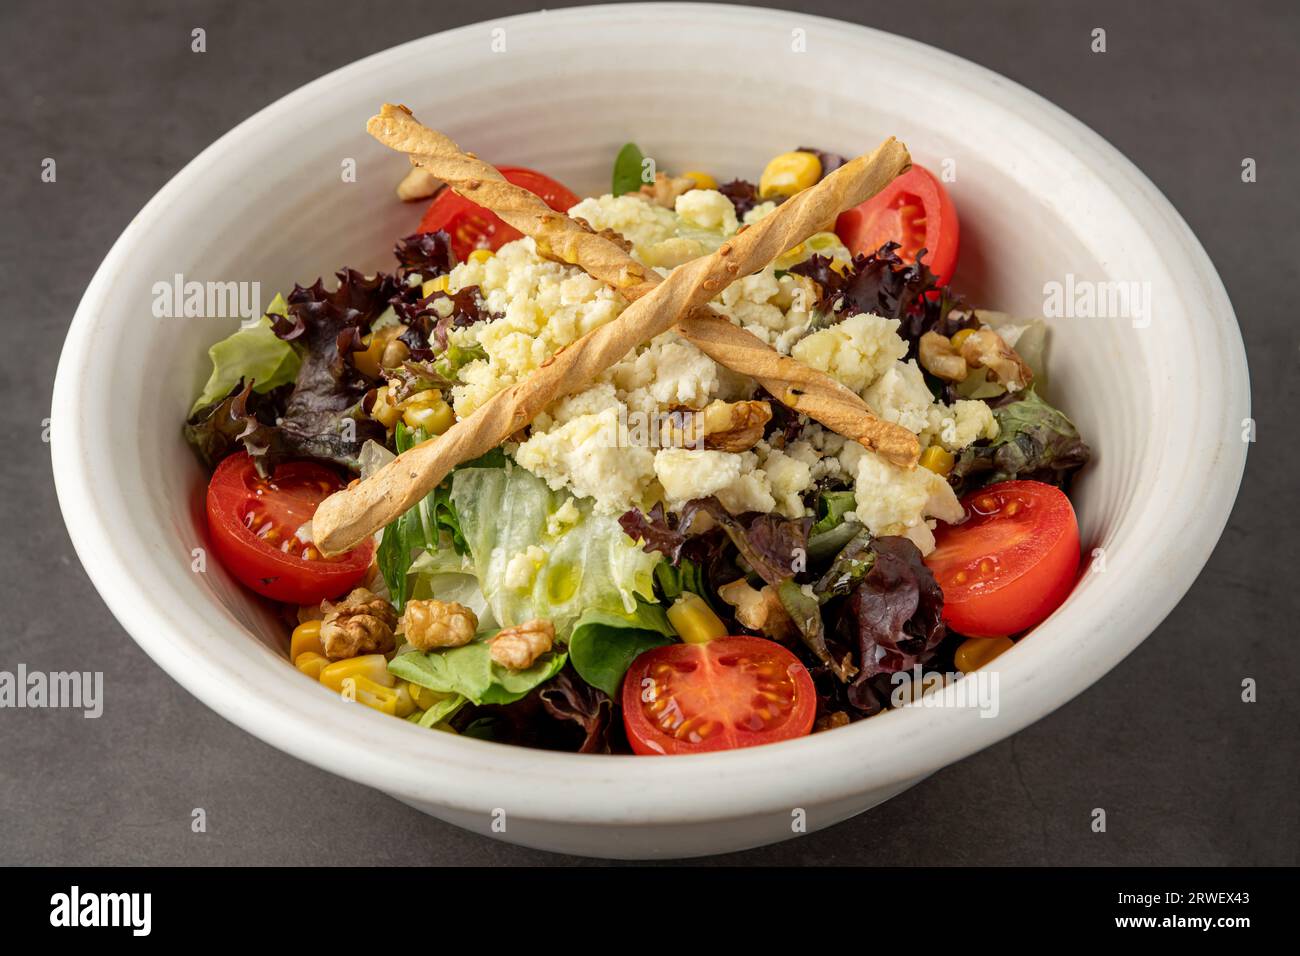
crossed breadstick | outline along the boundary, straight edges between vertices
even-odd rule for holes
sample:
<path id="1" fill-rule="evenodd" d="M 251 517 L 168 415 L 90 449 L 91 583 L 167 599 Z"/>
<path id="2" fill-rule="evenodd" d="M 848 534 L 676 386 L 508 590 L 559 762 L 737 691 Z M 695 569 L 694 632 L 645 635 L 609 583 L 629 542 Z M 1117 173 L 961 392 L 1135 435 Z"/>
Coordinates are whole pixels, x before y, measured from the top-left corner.
<path id="1" fill-rule="evenodd" d="M 875 194 L 911 165 L 907 149 L 891 137 L 869 154 L 850 161 L 723 244 L 714 254 L 684 263 L 663 279 L 634 260 L 620 246 L 546 206 L 540 198 L 507 182 L 495 168 L 462 151 L 450 139 L 419 124 L 405 107 L 386 105 L 366 126 L 371 134 L 449 184 L 457 192 L 492 211 L 521 232 L 533 236 L 544 253 L 578 265 L 634 300 L 618 317 L 555 353 L 527 379 L 497 393 L 442 435 L 408 450 L 370 477 L 325 499 L 313 517 L 313 538 L 326 555 L 346 551 L 391 522 L 429 493 L 456 465 L 490 451 L 527 424 L 552 401 L 587 384 L 637 346 L 672 327 L 720 363 L 755 378 L 780 399 L 904 467 L 914 466 L 920 451 L 916 436 L 899 426 L 878 420 L 851 390 L 785 356 L 704 306 L 734 280 L 759 270 L 842 212 Z"/>

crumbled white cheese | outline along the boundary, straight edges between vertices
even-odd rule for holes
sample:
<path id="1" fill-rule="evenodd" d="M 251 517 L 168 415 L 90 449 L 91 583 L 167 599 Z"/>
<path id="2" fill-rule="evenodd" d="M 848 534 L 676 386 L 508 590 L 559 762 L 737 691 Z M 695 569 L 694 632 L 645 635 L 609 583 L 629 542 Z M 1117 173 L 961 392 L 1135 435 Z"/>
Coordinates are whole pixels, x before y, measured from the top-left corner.
<path id="1" fill-rule="evenodd" d="M 697 228 L 718 231 L 726 235 L 735 234 L 738 224 L 734 205 L 726 196 L 716 190 L 706 189 L 690 190 L 678 197 L 675 202 L 675 211 L 682 221 Z"/>
<path id="2" fill-rule="evenodd" d="M 496 321 L 476 324 L 453 332 L 451 341 L 460 346 L 482 346 L 489 358 L 470 363 L 459 373 L 463 383 L 452 388 L 453 405 L 458 416 L 464 419 L 493 394 L 530 376 L 552 353 L 617 316 L 627 304 L 615 291 L 576 268 L 541 258 L 531 237 L 506 244 L 484 262 L 471 260 L 457 266 L 449 276 L 449 287 L 454 291 L 477 284 L 488 311 L 504 316 Z"/>
<path id="3" fill-rule="evenodd" d="M 655 455 L 654 468 L 655 474 L 663 488 L 666 502 L 671 510 L 692 499 L 714 495 L 738 480 L 741 474 L 742 461 L 740 455 L 714 450 L 698 450 L 678 448 L 664 448 Z"/>
<path id="4" fill-rule="evenodd" d="M 531 589 L 538 570 L 548 557 L 546 550 L 537 545 L 530 545 L 524 552 L 515 553 L 507 563 L 504 571 L 503 580 L 506 587 L 522 590 Z"/>
<path id="5" fill-rule="evenodd" d="M 545 480 L 553 490 L 566 488 L 574 494 L 594 499 L 596 511 L 603 514 L 616 514 L 641 505 L 655 474 L 653 449 L 628 445 L 621 436 L 620 417 L 618 408 L 610 407 L 598 413 L 581 415 L 547 431 L 535 431 L 514 451 L 517 464 Z"/>
<path id="6" fill-rule="evenodd" d="M 917 534 L 922 540 L 917 542 L 924 554 L 933 549 L 933 539 L 918 531 L 929 517 L 951 522 L 961 520 L 963 510 L 951 487 L 945 478 L 925 468 L 917 467 L 909 470 L 898 467 L 856 443 L 849 442 L 841 456 L 847 470 L 855 476 L 856 513 L 861 521 L 875 535 Z"/>
<path id="7" fill-rule="evenodd" d="M 581 518 L 581 514 L 573 497 L 569 497 L 556 511 L 547 517 L 547 534 L 552 537 L 557 537 L 564 533 L 579 522 Z"/>
<path id="8" fill-rule="evenodd" d="M 907 354 L 907 344 L 897 333 L 900 321 L 871 314 L 855 314 L 832 326 L 804 337 L 793 346 L 792 356 L 810 367 L 829 374 L 859 394 Z"/>
<path id="9" fill-rule="evenodd" d="M 772 447 L 765 442 L 759 442 L 755 449 L 760 465 L 768 480 L 770 492 L 776 502 L 776 511 L 787 517 L 794 518 L 803 517 L 807 511 L 801 495 L 813 486 L 813 468 L 818 459 L 809 444 L 797 442 L 785 450 Z"/>
<path id="10" fill-rule="evenodd" d="M 733 207 L 729 220 L 723 219 L 721 226 L 730 225 L 730 232 L 714 227 L 703 227 L 634 193 L 616 197 L 609 195 L 584 200 L 570 210 L 570 215 L 584 219 L 596 230 L 612 229 L 633 244 L 633 256 L 649 266 L 671 268 L 716 250 L 737 227 Z M 687 208 L 708 220 L 710 200 L 704 199 L 697 208 L 688 204 Z M 693 190 L 686 194 L 715 192 L 707 190 Z M 718 198 L 731 205 L 721 194 L 715 194 Z"/>
<path id="11" fill-rule="evenodd" d="M 956 452 L 981 439 L 996 439 L 1000 429 L 991 409 L 985 402 L 977 400 L 957 400 L 951 408 L 937 402 L 930 410 L 929 432 L 947 451 Z"/>
<path id="12" fill-rule="evenodd" d="M 914 359 L 906 362 L 894 362 L 879 378 L 863 391 L 862 395 L 867 404 L 877 416 L 886 421 L 898 424 L 916 434 L 920 434 L 930 423 L 930 409 L 935 403 L 934 395 L 926 383 L 922 372 Z"/>

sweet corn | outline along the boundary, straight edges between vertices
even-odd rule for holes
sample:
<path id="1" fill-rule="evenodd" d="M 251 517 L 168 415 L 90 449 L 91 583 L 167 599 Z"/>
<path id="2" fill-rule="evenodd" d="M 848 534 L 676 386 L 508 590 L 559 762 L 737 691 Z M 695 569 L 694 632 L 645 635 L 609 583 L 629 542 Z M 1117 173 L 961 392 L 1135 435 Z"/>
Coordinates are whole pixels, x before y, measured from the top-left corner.
<path id="1" fill-rule="evenodd" d="M 290 659 L 296 662 L 301 654 L 308 652 L 313 652 L 320 655 L 325 654 L 320 638 L 321 620 L 313 620 L 299 624 L 293 631 L 291 636 Z"/>
<path id="2" fill-rule="evenodd" d="M 725 636 L 727 632 L 726 626 L 701 597 L 691 592 L 685 592 L 667 612 L 669 620 L 683 641 L 687 643 L 704 643 Z"/>
<path id="3" fill-rule="evenodd" d="M 315 680 L 319 680 L 321 671 L 331 662 L 320 653 L 312 651 L 306 651 L 293 657 L 294 666 L 308 676 Z"/>
<path id="4" fill-rule="evenodd" d="M 970 337 L 974 333 L 975 329 L 962 329 L 953 335 L 950 340 L 952 346 L 954 350 L 959 350 L 966 339 Z"/>
<path id="5" fill-rule="evenodd" d="M 969 673 L 985 666 L 997 657 L 1015 645 L 1009 637 L 995 637 L 993 638 L 968 638 L 958 647 L 954 654 L 954 665 L 963 673 Z"/>
<path id="6" fill-rule="evenodd" d="M 389 400 L 389 390 L 387 386 L 382 386 L 377 389 L 374 403 L 369 416 L 383 425 L 387 429 L 393 429 L 402 416 L 402 412 Z"/>
<path id="7" fill-rule="evenodd" d="M 393 716 L 405 717 L 414 712 L 414 703 L 405 686 L 386 686 L 364 676 L 345 677 L 340 692 L 349 699 Z"/>
<path id="8" fill-rule="evenodd" d="M 427 710 L 436 704 L 454 696 L 452 693 L 436 691 L 408 681 L 402 684 L 414 703 L 415 707 L 421 710 Z"/>
<path id="9" fill-rule="evenodd" d="M 374 332 L 362 339 L 366 346 L 364 350 L 352 353 L 352 360 L 355 367 L 364 374 L 373 378 L 382 377 L 382 359 L 388 347 L 403 330 L 404 326 L 392 325 Z"/>
<path id="10" fill-rule="evenodd" d="M 390 688 L 396 686 L 396 678 L 387 670 L 387 660 L 383 654 L 369 654 L 337 661 L 330 664 L 321 670 L 319 678 L 321 683 L 335 691 L 342 692 L 344 680 L 361 677 Z"/>
<path id="11" fill-rule="evenodd" d="M 449 283 L 448 276 L 444 275 L 424 282 L 421 288 L 422 297 L 426 298 L 436 292 L 441 292 L 445 293 L 449 292 Z"/>
<path id="12" fill-rule="evenodd" d="M 716 179 L 708 173 L 695 170 L 690 170 L 681 174 L 683 178 L 691 179 L 695 184 L 697 189 L 706 189 L 715 190 L 719 187 Z"/>
<path id="13" fill-rule="evenodd" d="M 469 262 L 485 263 L 493 257 L 493 251 L 485 249 L 477 249 L 469 254 Z"/>
<path id="14" fill-rule="evenodd" d="M 447 402 L 439 399 L 431 403 L 413 405 L 402 411 L 402 419 L 410 428 L 421 428 L 430 435 L 438 435 L 448 430 L 454 422 L 454 414 Z"/>
<path id="15" fill-rule="evenodd" d="M 802 151 L 795 151 L 780 154 L 772 159 L 765 168 L 760 179 L 760 196 L 764 199 L 770 199 L 779 196 L 790 196 L 817 183 L 821 176 L 821 163 L 815 154 Z"/>
<path id="16" fill-rule="evenodd" d="M 955 465 L 955 456 L 938 445 L 931 445 L 921 453 L 919 461 L 920 465 L 937 474 L 947 476 Z"/>

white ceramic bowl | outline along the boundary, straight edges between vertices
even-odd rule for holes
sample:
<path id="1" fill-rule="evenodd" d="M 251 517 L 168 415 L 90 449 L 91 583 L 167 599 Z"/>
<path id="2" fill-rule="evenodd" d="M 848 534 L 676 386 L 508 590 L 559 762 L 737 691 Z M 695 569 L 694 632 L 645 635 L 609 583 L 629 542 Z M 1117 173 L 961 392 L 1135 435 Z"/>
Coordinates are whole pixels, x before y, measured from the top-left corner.
<path id="1" fill-rule="evenodd" d="M 328 75 L 263 110 L 209 147 L 157 194 L 115 244 L 84 295 L 62 354 L 55 391 L 53 453 L 59 496 L 80 559 L 115 615 L 152 658 L 217 712 L 276 747 L 468 829 L 533 847 L 607 857 L 693 856 L 789 839 L 796 807 L 814 830 L 856 814 L 1042 717 L 1099 679 L 1148 635 L 1191 585 L 1225 525 L 1245 462 L 1240 420 L 1249 415 L 1247 367 L 1233 312 L 1214 268 L 1182 219 L 1146 178 L 1100 137 L 1047 102 L 996 74 L 926 46 L 864 28 L 798 14 L 725 6 L 621 5 L 546 12 L 475 25 L 411 42 Z M 383 101 L 406 102 L 420 117 L 492 161 L 537 166 L 584 194 L 603 191 L 616 147 L 634 138 L 667 169 L 706 168 L 721 176 L 755 175 L 769 155 L 802 143 L 851 154 L 895 133 L 932 169 L 956 161 L 952 192 L 963 220 L 959 285 L 981 304 L 1025 315 L 1041 314 L 1047 280 L 1137 280 L 1149 283 L 1155 322 L 1074 318 L 1054 322 L 1052 395 L 1074 418 L 1097 455 L 1075 487 L 1085 549 L 1105 549 L 1105 573 L 1089 573 L 1052 618 L 1000 660 L 1000 715 L 986 720 L 970 709 L 902 709 L 829 733 L 767 747 L 688 758 L 595 757 L 532 751 L 431 732 L 346 704 L 287 665 L 282 626 L 219 568 L 191 571 L 191 549 L 203 545 L 202 471 L 181 438 L 179 425 L 206 373 L 206 347 L 231 331 L 231 321 L 152 318 L 153 284 L 181 272 L 187 279 L 260 281 L 267 295 L 343 266 L 390 268 L 393 239 L 413 228 L 416 211 L 395 203 L 392 190 L 406 163 L 368 139 L 363 124 Z M 356 160 L 357 182 L 342 182 L 342 163 Z"/>

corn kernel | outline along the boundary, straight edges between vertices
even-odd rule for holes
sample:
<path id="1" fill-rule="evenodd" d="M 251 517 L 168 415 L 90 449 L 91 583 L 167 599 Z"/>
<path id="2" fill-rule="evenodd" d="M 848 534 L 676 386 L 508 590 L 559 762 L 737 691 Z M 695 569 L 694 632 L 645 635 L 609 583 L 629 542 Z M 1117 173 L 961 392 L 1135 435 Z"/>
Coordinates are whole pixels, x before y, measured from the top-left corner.
<path id="1" fill-rule="evenodd" d="M 931 445 L 921 453 L 919 461 L 921 466 L 937 474 L 945 476 L 949 474 L 955 465 L 955 456 L 938 445 Z"/>
<path id="2" fill-rule="evenodd" d="M 975 330 L 971 329 L 962 329 L 953 335 L 950 340 L 951 344 L 954 349 L 959 349 L 966 339 L 973 334 Z"/>
<path id="3" fill-rule="evenodd" d="M 362 677 L 386 687 L 394 687 L 397 679 L 387 670 L 387 659 L 381 654 L 369 654 L 333 662 L 321 670 L 319 678 L 322 684 L 336 691 L 342 691 L 344 679 Z"/>
<path id="4" fill-rule="evenodd" d="M 381 386 L 376 392 L 375 400 L 369 416 L 383 425 L 387 430 L 395 427 L 402 413 L 389 399 L 389 390 L 387 386 Z"/>
<path id="5" fill-rule="evenodd" d="M 331 662 L 322 654 L 312 651 L 306 651 L 293 657 L 294 666 L 302 672 L 315 680 L 319 680 L 321 671 Z"/>
<path id="6" fill-rule="evenodd" d="M 320 638 L 321 620 L 313 620 L 299 624 L 291 634 L 290 660 L 296 661 L 301 654 L 308 652 L 313 652 L 320 655 L 325 654 Z"/>
<path id="7" fill-rule="evenodd" d="M 683 172 L 681 177 L 693 180 L 696 188 L 714 190 L 718 189 L 718 184 L 715 178 L 706 172 L 694 170 Z"/>
<path id="8" fill-rule="evenodd" d="M 670 622 L 685 643 L 704 643 L 727 635 L 726 626 L 701 597 L 691 592 L 685 592 L 666 613 Z"/>
<path id="9" fill-rule="evenodd" d="M 405 687 L 392 687 L 381 684 L 367 677 L 358 675 L 344 678 L 339 692 L 347 698 L 389 715 L 401 717 L 409 716 L 414 710 L 414 705 Z"/>
<path id="10" fill-rule="evenodd" d="M 376 379 L 384 374 L 381 360 L 384 352 L 392 341 L 402 333 L 404 325 L 389 325 L 360 339 L 366 348 L 358 352 L 352 352 L 352 364 L 356 365 L 357 371 Z"/>
<path id="11" fill-rule="evenodd" d="M 441 292 L 445 293 L 449 292 L 449 281 L 448 276 L 444 275 L 424 282 L 421 288 L 422 297 L 426 298 L 436 292 Z"/>
<path id="12" fill-rule="evenodd" d="M 427 434 L 434 435 L 441 434 L 451 427 L 454 421 L 454 414 L 451 408 L 445 401 L 437 400 L 436 402 L 408 407 L 402 414 L 403 421 L 411 428 L 422 428 Z"/>
<path id="13" fill-rule="evenodd" d="M 985 666 L 997 657 L 1015 645 L 1009 637 L 995 637 L 993 638 L 968 638 L 958 647 L 954 655 L 955 666 L 963 673 L 969 673 Z"/>
<path id="14" fill-rule="evenodd" d="M 486 249 L 477 249 L 469 254 L 469 261 L 483 264 L 493 257 L 493 251 Z"/>
<path id="15" fill-rule="evenodd" d="M 432 706 L 454 696 L 451 692 L 439 692 L 410 681 L 403 683 L 414 704 L 419 710 L 429 710 Z"/>
<path id="16" fill-rule="evenodd" d="M 807 256 L 807 249 L 805 243 L 799 243 L 778 257 L 773 263 L 774 267 L 779 270 L 787 270 L 791 267 L 803 261 Z"/>
<path id="17" fill-rule="evenodd" d="M 764 199 L 770 199 L 779 196 L 790 196 L 815 184 L 821 177 L 821 163 L 817 156 L 809 152 L 795 151 L 780 154 L 772 159 L 765 168 L 760 179 L 760 196 Z"/>
<path id="18" fill-rule="evenodd" d="M 430 405 L 442 399 L 442 394 L 440 390 L 436 389 L 427 389 L 415 393 L 399 403 L 397 407 L 404 410 L 411 407 L 422 407 Z"/>

